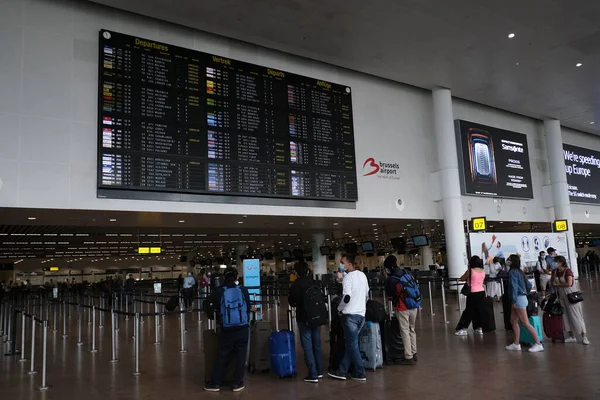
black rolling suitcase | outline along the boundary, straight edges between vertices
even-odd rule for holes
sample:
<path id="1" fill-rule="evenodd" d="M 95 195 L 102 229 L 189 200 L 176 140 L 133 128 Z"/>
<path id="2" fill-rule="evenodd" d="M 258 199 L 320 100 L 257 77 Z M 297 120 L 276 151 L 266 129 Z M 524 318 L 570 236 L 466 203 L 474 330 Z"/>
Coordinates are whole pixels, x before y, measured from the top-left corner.
<path id="1" fill-rule="evenodd" d="M 510 321 L 510 319 L 512 304 L 509 296 L 505 290 L 503 297 L 502 295 L 503 317 L 505 329 L 507 331 L 512 331 L 512 325 Z"/>
<path id="2" fill-rule="evenodd" d="M 385 364 L 394 364 L 399 362 L 404 359 L 404 348 L 402 338 L 400 332 L 399 322 L 394 316 L 385 320 L 383 324 L 383 337 L 382 339 L 384 344 L 383 349 L 383 355 Z"/>
<path id="3" fill-rule="evenodd" d="M 165 309 L 170 312 L 174 311 L 179 305 L 179 296 L 173 296 L 171 297 L 170 297 L 166 305 L 165 304 Z"/>

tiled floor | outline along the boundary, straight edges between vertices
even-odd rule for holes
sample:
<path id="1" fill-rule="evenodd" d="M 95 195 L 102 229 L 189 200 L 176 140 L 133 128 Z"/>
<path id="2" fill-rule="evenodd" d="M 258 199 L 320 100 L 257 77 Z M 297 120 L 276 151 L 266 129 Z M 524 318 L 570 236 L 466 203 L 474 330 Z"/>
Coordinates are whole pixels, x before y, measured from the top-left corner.
<path id="1" fill-rule="evenodd" d="M 592 345 L 547 343 L 545 352 L 536 354 L 507 352 L 503 349 L 511 335 L 504 332 L 500 305 L 496 308 L 497 331 L 480 337 L 455 337 L 452 330 L 458 318 L 455 298 L 449 296 L 447 308 L 450 324 L 442 323 L 441 298 L 434 298 L 435 316 L 430 316 L 428 303 L 418 318 L 418 332 L 420 363 L 414 367 L 396 366 L 368 373 L 368 382 L 342 382 L 325 379 L 318 384 L 307 384 L 298 379 L 279 380 L 272 375 L 247 375 L 245 392 L 237 394 L 227 391 L 216 394 L 203 392 L 203 373 L 202 332 L 194 316 L 188 314 L 187 353 L 179 354 L 179 324 L 176 316 L 168 316 L 160 332 L 167 337 L 160 345 L 154 345 L 154 324 L 151 319 L 142 324 L 141 363 L 141 376 L 132 376 L 134 365 L 132 340 L 133 320 L 121 321 L 119 363 L 111 364 L 110 330 L 107 324 L 99 335 L 98 353 L 88 353 L 90 340 L 88 324 L 84 324 L 84 346 L 77 347 L 75 318 L 69 322 L 69 338 L 62 339 L 62 331 L 50 334 L 48 342 L 48 381 L 53 387 L 47 392 L 39 392 L 40 374 L 28 376 L 29 362 L 19 363 L 16 357 L 0 357 L 0 399 L 20 400 L 39 399 L 68 399 L 103 400 L 107 399 L 148 400 L 154 399 L 175 400 L 200 398 L 293 399 L 341 398 L 348 399 L 472 399 L 485 400 L 520 399 L 600 399 L 600 324 L 597 317 L 600 310 L 600 283 L 586 281 L 581 284 L 586 296 L 584 307 Z M 299 376 L 306 372 L 299 349 Z M 329 345 L 324 343 L 326 354 Z M 39 369 L 40 355 L 36 360 Z"/>

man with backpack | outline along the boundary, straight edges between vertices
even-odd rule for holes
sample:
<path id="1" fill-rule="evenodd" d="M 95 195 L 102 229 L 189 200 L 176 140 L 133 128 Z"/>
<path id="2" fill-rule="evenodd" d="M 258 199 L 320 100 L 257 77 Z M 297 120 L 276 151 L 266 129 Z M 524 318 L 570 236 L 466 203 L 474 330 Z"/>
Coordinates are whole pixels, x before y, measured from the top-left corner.
<path id="1" fill-rule="evenodd" d="M 411 274 L 397 266 L 397 260 L 395 256 L 389 255 L 384 262 L 384 266 L 388 272 L 388 277 L 386 283 L 386 294 L 392 299 L 395 310 L 396 317 L 399 321 L 400 331 L 404 346 L 405 359 L 400 361 L 396 364 L 403 365 L 413 365 L 418 361 L 417 354 L 417 344 L 415 327 L 418 308 L 421 306 L 421 293 L 418 284 L 414 279 Z"/>
<path id="2" fill-rule="evenodd" d="M 225 284 L 212 292 L 208 300 L 208 307 L 206 311 L 209 317 L 213 318 L 216 310 L 218 310 L 217 318 L 221 327 L 220 340 L 220 351 L 218 360 L 211 379 L 204 387 L 206 391 L 215 392 L 220 391 L 220 385 L 231 356 L 235 354 L 235 370 L 233 392 L 239 392 L 245 388 L 244 383 L 245 362 L 249 338 L 249 314 L 255 307 L 251 307 L 249 293 L 245 288 L 239 287 L 236 283 L 238 276 L 236 268 L 229 267 L 223 273 Z"/>
<path id="3" fill-rule="evenodd" d="M 298 278 L 291 286 L 288 300 L 290 305 L 296 308 L 296 315 L 304 356 L 308 371 L 308 376 L 304 378 L 304 382 L 314 383 L 318 383 L 319 379 L 323 377 L 323 365 L 320 332 L 322 326 L 328 323 L 328 315 L 325 297 L 323 293 L 313 278 L 307 264 L 302 261 L 297 263 L 295 270 L 298 274 Z"/>

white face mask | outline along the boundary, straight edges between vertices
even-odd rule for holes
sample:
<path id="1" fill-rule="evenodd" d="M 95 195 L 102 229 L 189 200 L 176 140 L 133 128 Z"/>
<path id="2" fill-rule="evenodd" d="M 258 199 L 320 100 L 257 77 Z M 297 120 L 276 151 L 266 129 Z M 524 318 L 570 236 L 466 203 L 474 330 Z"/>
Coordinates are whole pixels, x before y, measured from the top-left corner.
<path id="1" fill-rule="evenodd" d="M 237 280 L 236 279 L 235 284 L 239 286 L 239 281 Z"/>

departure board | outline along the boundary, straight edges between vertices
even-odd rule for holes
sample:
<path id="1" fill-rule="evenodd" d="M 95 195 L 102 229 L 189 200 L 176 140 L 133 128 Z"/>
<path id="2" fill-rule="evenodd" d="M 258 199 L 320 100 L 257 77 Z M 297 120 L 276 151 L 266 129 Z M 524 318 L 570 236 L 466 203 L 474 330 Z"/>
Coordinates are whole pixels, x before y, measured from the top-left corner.
<path id="1" fill-rule="evenodd" d="M 123 34 L 102 30 L 100 34 L 99 85 L 99 125 L 98 188 L 105 189 L 178 193 L 285 198 L 354 202 L 358 200 L 351 95 L 349 87 L 269 68 Z"/>

